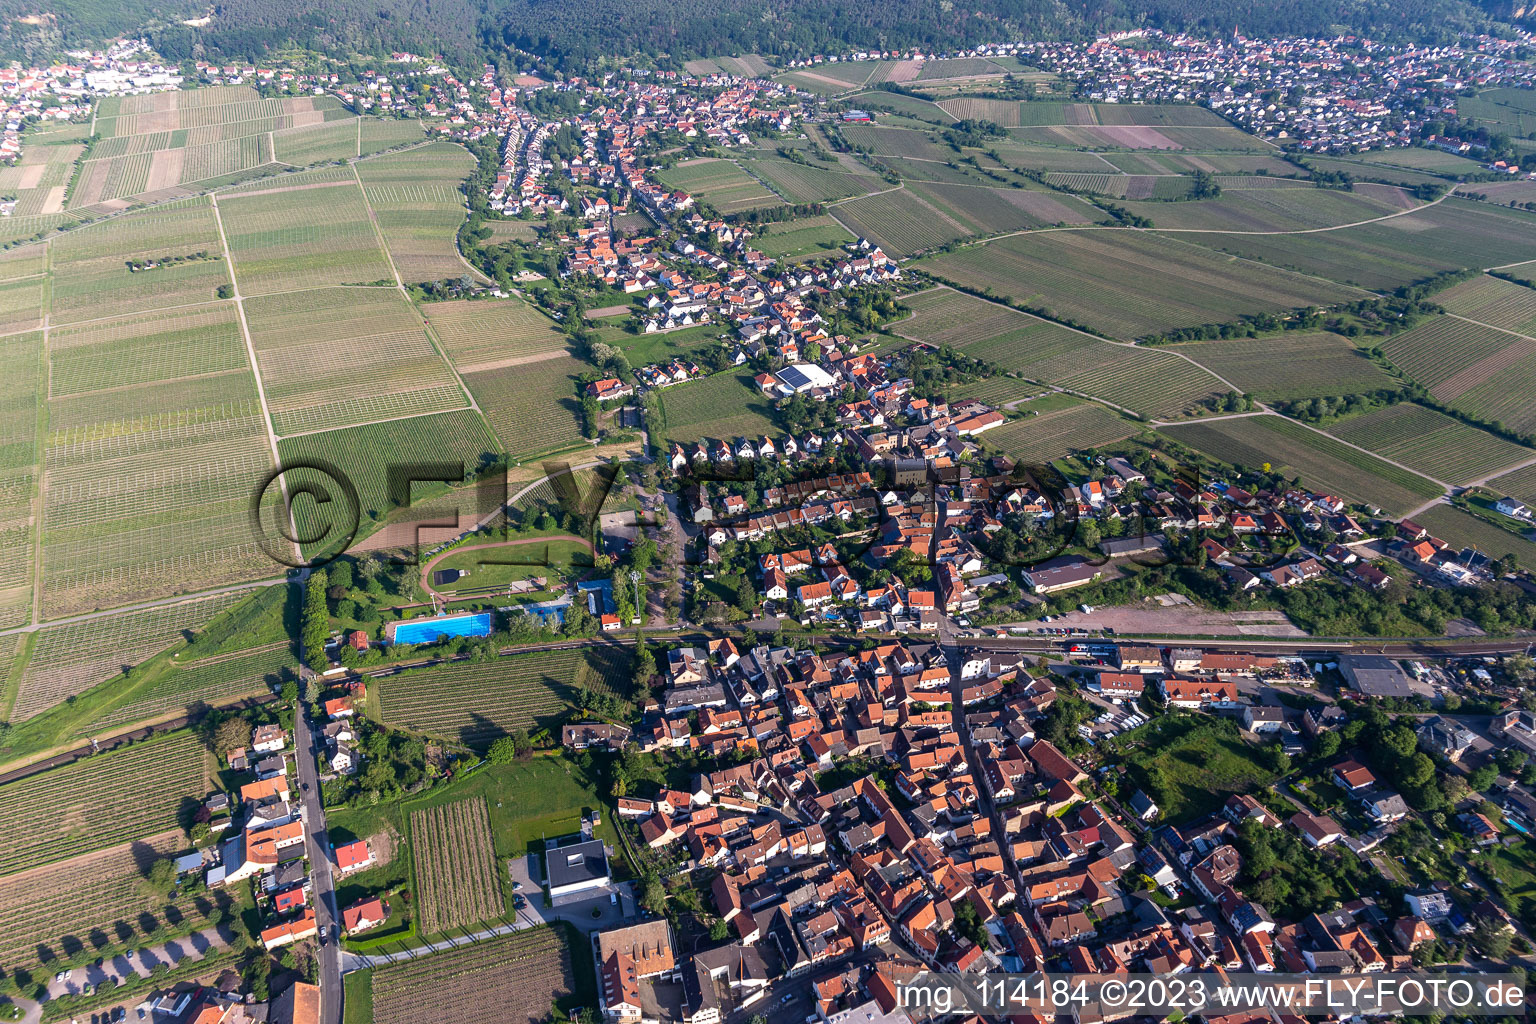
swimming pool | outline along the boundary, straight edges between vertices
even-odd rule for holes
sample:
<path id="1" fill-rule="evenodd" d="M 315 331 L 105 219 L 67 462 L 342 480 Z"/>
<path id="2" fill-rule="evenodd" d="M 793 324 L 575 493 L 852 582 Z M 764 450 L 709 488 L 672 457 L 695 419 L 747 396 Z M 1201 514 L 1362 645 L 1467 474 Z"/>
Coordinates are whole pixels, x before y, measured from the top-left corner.
<path id="1" fill-rule="evenodd" d="M 413 644 L 434 642 L 443 637 L 476 637 L 489 635 L 492 631 L 493 615 L 488 612 L 480 613 L 418 619 L 393 623 L 388 630 L 390 643 Z"/>

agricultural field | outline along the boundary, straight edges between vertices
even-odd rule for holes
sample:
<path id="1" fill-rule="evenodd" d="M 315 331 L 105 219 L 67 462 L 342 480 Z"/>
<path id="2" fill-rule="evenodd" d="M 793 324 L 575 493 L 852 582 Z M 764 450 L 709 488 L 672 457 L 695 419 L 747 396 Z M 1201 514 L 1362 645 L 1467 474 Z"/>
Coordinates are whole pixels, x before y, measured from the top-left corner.
<path id="1" fill-rule="evenodd" d="M 363 118 L 359 124 L 360 152 L 364 156 L 387 149 L 420 141 L 424 135 L 424 128 L 419 120 L 412 118 Z"/>
<path id="2" fill-rule="evenodd" d="M 947 146 L 934 141 L 930 132 L 899 128 L 891 128 L 868 125 L 844 125 L 841 130 L 842 136 L 850 145 L 873 155 L 932 161 L 942 164 L 957 158 L 957 154 Z"/>
<path id="3" fill-rule="evenodd" d="M 37 407 L 42 398 L 43 365 L 41 331 L 0 338 L 0 354 L 10 371 L 0 381 L 0 622 L 7 626 L 22 624 L 29 619 L 33 600 L 34 496 L 38 481 L 36 447 L 39 422 Z"/>
<path id="4" fill-rule="evenodd" d="M 568 343 L 565 336 L 548 317 L 521 299 L 510 298 L 498 300 L 460 300 L 425 303 L 421 309 L 454 365 L 464 373 L 527 362 L 536 362 L 538 357 L 566 351 Z"/>
<path id="5" fill-rule="evenodd" d="M 192 145 L 162 148 L 119 156 L 89 159 L 82 163 L 76 188 L 69 197 L 69 207 L 74 209 L 185 185 L 233 176 L 272 164 L 274 159 L 271 135 L 262 133 Z"/>
<path id="6" fill-rule="evenodd" d="M 1283 178 L 1306 174 L 1301 169 L 1278 154 L 1260 155 L 1182 151 L 1145 151 L 1132 152 L 1112 152 L 1103 154 L 1103 160 L 1112 166 L 1130 174 L 1188 174 L 1195 171 L 1204 171 L 1215 174 L 1231 174 L 1257 177 L 1265 175 Z M 1310 182 L 1305 182 L 1303 187 L 1311 187 Z"/>
<path id="7" fill-rule="evenodd" d="M 358 536 L 365 536 L 379 525 L 394 506 L 389 494 L 386 467 L 392 464 L 426 464 L 461 463 L 466 477 L 494 458 L 499 446 L 480 416 L 470 409 L 284 438 L 279 443 L 279 455 L 286 466 L 317 459 L 334 465 L 357 488 L 362 523 Z M 323 510 L 308 502 L 294 503 L 300 536 L 320 536 L 330 521 Z M 309 471 L 291 470 L 294 486 L 304 483 Z M 418 483 L 414 495 L 419 498 L 425 485 Z M 323 488 L 327 481 L 317 480 Z"/>
<path id="8" fill-rule="evenodd" d="M 21 677 L 18 693 L 7 720 L 14 722 L 25 721 L 64 700 L 122 672 L 182 639 L 185 630 L 198 628 L 215 615 L 246 598 L 241 592 L 192 599 L 181 603 L 43 629 L 36 633 L 30 662 Z"/>
<path id="9" fill-rule="evenodd" d="M 665 416 L 665 437 L 678 442 L 692 442 L 707 438 L 729 441 L 739 436 L 756 437 L 780 433 L 774 424 L 769 400 L 752 381 L 752 372 L 735 371 L 716 374 L 702 380 L 667 389 L 662 394 L 662 406 Z"/>
<path id="10" fill-rule="evenodd" d="M 462 408 L 469 403 L 454 373 L 423 328 L 419 315 L 397 288 L 317 288 L 312 290 L 262 296 L 245 301 L 245 312 L 262 377 L 262 384 L 275 429 L 280 435 L 333 429 L 391 417 L 419 415 Z"/>
<path id="11" fill-rule="evenodd" d="M 355 183 L 356 179 L 350 166 L 324 166 L 305 170 L 289 169 L 279 174 L 218 189 L 219 198 L 266 192 L 288 191 L 339 183 Z"/>
<path id="12" fill-rule="evenodd" d="M 1380 343 L 1380 348 L 1394 364 L 1427 389 L 1437 400 L 1478 419 L 1527 433 L 1536 430 L 1536 409 L 1527 398 L 1536 382 L 1536 340 L 1450 316 L 1440 316 Z"/>
<path id="13" fill-rule="evenodd" d="M 1399 403 L 1344 420 L 1329 427 L 1330 434 L 1446 483 L 1464 485 L 1495 474 L 1500 470 L 1536 457 L 1536 451 L 1506 441 L 1492 434 L 1428 408 L 1410 403 Z"/>
<path id="14" fill-rule="evenodd" d="M 1046 178 L 1050 184 L 1071 190 L 1133 200 L 1163 199 L 1180 199 L 1189 192 L 1191 179 L 1175 175 L 1131 175 L 1112 173 L 1049 173 Z M 1157 208 L 1167 209 L 1165 205 Z"/>
<path id="15" fill-rule="evenodd" d="M 1327 435 L 1280 416 L 1260 415 L 1200 423 L 1195 422 L 1159 428 L 1169 437 L 1224 462 L 1254 470 L 1267 463 L 1287 477 L 1298 476 L 1303 487 L 1342 495 L 1346 500 L 1377 505 L 1390 515 L 1400 515 L 1444 493 L 1435 482 L 1342 444 Z"/>
<path id="16" fill-rule="evenodd" d="M 1536 339 L 1536 289 L 1484 275 L 1462 283 L 1436 294 L 1433 301 L 1450 313 L 1486 325 Z"/>
<path id="17" fill-rule="evenodd" d="M 748 172 L 760 178 L 789 203 L 804 204 L 841 199 L 887 188 L 886 182 L 872 174 L 851 174 L 835 163 L 827 164 L 819 161 L 809 164 L 801 164 L 775 156 L 744 161 L 743 165 Z"/>
<path id="18" fill-rule="evenodd" d="M 43 560 L 43 610 L 49 617 L 257 578 L 274 570 L 250 533 L 249 510 L 253 486 L 267 476 L 273 463 L 253 380 L 229 316 L 231 303 L 218 303 L 158 314 L 119 317 L 54 331 L 50 336 L 50 359 L 60 374 L 47 404 L 49 429 L 44 447 Z"/>
<path id="19" fill-rule="evenodd" d="M 1192 233 L 1180 236 L 1186 241 L 1344 283 L 1377 290 L 1390 290 L 1446 270 L 1493 267 L 1536 258 L 1536 215 L 1461 199 L 1446 199 L 1436 204 L 1379 222 L 1308 234 L 1284 235 L 1229 235 Z"/>
<path id="20" fill-rule="evenodd" d="M 860 88 L 872 80 L 884 62 L 866 62 L 830 63 L 819 64 L 809 68 L 799 69 L 775 76 L 774 80 L 792 88 L 824 96 L 830 96 Z"/>
<path id="21" fill-rule="evenodd" d="M 1469 512 L 1448 504 L 1439 504 L 1415 516 L 1415 520 L 1436 536 L 1448 542 L 1456 549 L 1474 545 L 1480 552 L 1494 558 L 1512 555 L 1523 568 L 1529 569 L 1536 565 L 1536 544 L 1519 533 L 1495 525 Z M 1494 512 L 1493 518 L 1501 518 Z"/>
<path id="22" fill-rule="evenodd" d="M 460 145 L 439 142 L 359 162 L 355 167 L 398 275 L 407 283 L 430 282 L 450 278 L 484 279 L 458 254 L 456 236 L 468 213 L 461 186 L 475 167 L 474 157 Z"/>
<path id="23" fill-rule="evenodd" d="M 774 224 L 765 232 L 761 231 L 753 240 L 753 245 L 767 256 L 777 259 L 793 260 L 810 257 L 837 254 L 843 244 L 854 240 L 852 235 L 836 220 L 828 215 L 818 215 Z"/>
<path id="24" fill-rule="evenodd" d="M 755 55 L 748 55 L 740 57 L 726 56 L 687 61 L 684 66 L 686 71 L 691 75 L 706 76 L 716 74 L 731 75 L 744 78 L 761 77 L 769 75 L 772 70 L 770 66 L 762 57 Z"/>
<path id="25" fill-rule="evenodd" d="M 882 91 L 869 91 L 846 97 L 846 101 L 852 106 L 874 112 L 891 112 L 907 118 L 943 125 L 952 124 L 956 120 L 953 116 L 931 101 L 912 96 Z"/>
<path id="26" fill-rule="evenodd" d="M 42 142 L 46 135 L 30 134 L 20 159 L 16 163 L 0 168 L 0 189 L 16 197 L 16 207 L 8 222 L 22 218 L 28 221 L 39 215 L 57 214 L 65 208 L 67 190 L 77 161 L 84 151 L 84 147 L 75 141 Z"/>
<path id="27" fill-rule="evenodd" d="M 1062 172 L 1095 174 L 1104 173 L 1115 174 L 1119 169 L 1107 159 L 1091 152 L 1085 152 L 999 140 L 994 142 L 990 141 L 987 151 L 996 152 L 1008 166 L 1046 172 Z M 1177 173 L 1171 172 L 1155 171 L 1149 173 Z"/>
<path id="28" fill-rule="evenodd" d="M 1513 471 L 1488 482 L 1485 488 L 1497 497 L 1508 495 L 1519 499 L 1530 505 L 1536 505 L 1536 466 L 1528 466 Z"/>
<path id="29" fill-rule="evenodd" d="M 954 344 L 968 354 L 1029 378 L 1096 397 L 1150 416 L 1170 416 L 1186 412 L 1202 400 L 1218 396 L 1230 389 L 1209 372 L 1166 350 L 1110 344 L 1081 332 L 948 289 L 925 293 L 905 300 L 916 315 L 891 326 L 901 336 L 934 344 Z"/>
<path id="30" fill-rule="evenodd" d="M 382 248 L 360 185 L 355 182 L 298 191 L 255 193 L 223 197 L 219 207 L 239 289 L 247 297 L 328 285 L 366 284 L 394 280 L 390 264 Z"/>
<path id="31" fill-rule="evenodd" d="M 186 712 L 203 705 L 217 706 L 244 697 L 270 693 L 272 687 L 297 676 L 297 662 L 287 641 L 279 641 L 256 648 L 184 663 L 169 667 L 89 723 L 90 730 L 101 730 Z"/>
<path id="32" fill-rule="evenodd" d="M 1457 101 L 1457 115 L 1475 121 L 1489 130 L 1490 134 L 1501 132 L 1520 138 L 1536 138 L 1536 98 L 1526 89 L 1503 88 L 1487 90 L 1477 95 L 1460 97 Z"/>
<path id="33" fill-rule="evenodd" d="M 229 269 L 224 259 L 199 259 L 132 272 L 127 261 L 157 261 L 198 255 L 223 256 L 216 221 L 209 200 L 198 198 L 172 203 L 75 229 L 48 242 L 51 257 L 50 316 L 53 325 L 214 300 L 219 286 L 229 283 Z"/>
<path id="34" fill-rule="evenodd" d="M 781 201 L 764 185 L 731 160 L 701 159 L 679 164 L 658 173 L 657 178 L 668 187 L 684 191 L 724 214 L 781 205 Z"/>
<path id="35" fill-rule="evenodd" d="M 1106 231 L 1059 231 L 1009 237 L 925 259 L 920 268 L 968 287 L 989 290 L 1011 301 L 1048 311 L 1054 317 L 1084 323 L 1112 337 L 1129 339 L 1174 328 L 1232 321 L 1241 313 L 1276 312 L 1309 305 L 1326 305 L 1360 297 L 1351 290 L 1291 273 L 1225 259 L 1199 246 L 1142 232 Z"/>
<path id="36" fill-rule="evenodd" d="M 8 976 L 19 971 L 55 971 L 60 966 L 92 959 L 124 946 L 135 947 L 189 932 L 230 917 L 239 909 L 234 892 L 228 890 L 182 895 L 173 899 L 145 893 L 143 875 L 152 860 L 178 854 L 186 848 L 185 836 L 178 830 L 164 832 L 56 864 L 34 868 L 0 879 L 0 900 L 7 908 L 7 927 L 0 941 L 0 962 L 5 962 Z"/>
<path id="37" fill-rule="evenodd" d="M 841 203 L 831 208 L 832 214 L 853 232 L 878 243 L 889 253 L 905 257 L 966 237 L 1060 224 L 1078 225 L 1091 223 L 1103 216 L 1091 206 L 1074 199 L 1043 192 L 909 181 L 903 188 Z"/>
<path id="38" fill-rule="evenodd" d="M 1030 415 L 1030 402 L 1019 408 L 1024 415 L 986 433 L 982 439 L 987 446 L 996 448 L 1023 464 L 1043 464 L 1073 453 L 1114 443 L 1134 435 L 1140 428 L 1102 406 L 1091 403 L 1082 403 L 1051 411 L 1043 411 L 1037 416 Z"/>
<path id="39" fill-rule="evenodd" d="M 505 911 L 498 860 L 493 846 L 485 799 L 470 798 L 429 806 L 410 813 L 411 848 L 415 880 L 415 909 L 417 928 L 422 935 L 433 935 L 501 917 Z"/>
<path id="40" fill-rule="evenodd" d="M 372 1024 L 415 1024 L 430 1019 L 436 1024 L 478 1024 L 486 1019 L 486 1007 L 495 1007 L 495 1018 L 505 1024 L 537 1024 L 548 1019 L 552 1003 L 568 1003 L 574 986 L 571 951 L 562 933 L 547 926 L 510 934 L 439 953 L 372 969 L 368 974 L 372 1008 Z"/>
<path id="41" fill-rule="evenodd" d="M 200 740 L 188 731 L 80 761 L 0 786 L 0 821 L 5 822 L 8 841 L 0 851 L 0 875 L 109 848 L 141 836 L 162 833 L 178 826 L 178 812 L 185 798 L 200 800 L 210 791 L 213 759 Z"/>
<path id="42" fill-rule="evenodd" d="M 516 731 L 550 725 L 566 714 L 582 689 L 627 696 L 631 687 L 628 658 L 611 650 L 579 650 L 536 652 L 495 659 L 493 663 L 457 664 L 400 674 L 381 681 L 376 685 L 378 716 L 387 725 L 450 739 L 482 752 L 496 739 Z"/>
<path id="43" fill-rule="evenodd" d="M 464 373 L 463 379 L 506 452 L 515 459 L 522 459 L 574 446 L 582 442 L 577 376 L 591 369 L 591 365 L 564 352 L 535 361 Z"/>
<path id="44" fill-rule="evenodd" d="M 280 130 L 273 133 L 276 159 L 298 166 L 368 155 L 373 152 L 421 141 L 425 135 L 420 122 L 413 119 L 392 119 L 363 117 L 329 121 L 319 124 Z"/>
<path id="45" fill-rule="evenodd" d="M 1000 375 L 973 379 L 947 390 L 945 394 L 946 399 L 952 403 L 957 399 L 970 398 L 998 407 L 1029 400 L 1033 397 L 1041 394 L 1042 388 L 1027 381 L 1009 376 Z"/>
<path id="46" fill-rule="evenodd" d="M 1364 393 L 1398 387 L 1400 383 L 1369 359 L 1347 339 L 1329 332 L 1294 332 L 1263 338 L 1201 342 L 1176 346 L 1173 351 L 1182 352 L 1247 393 L 1264 400 L 1290 400 Z"/>
<path id="47" fill-rule="evenodd" d="M 1311 188 L 1270 188 L 1224 191 L 1219 197 L 1178 203 L 1128 202 L 1124 206 L 1133 213 L 1148 219 L 1160 230 L 1243 232 L 1295 231 L 1351 224 L 1403 212 L 1402 195 L 1378 198 L 1359 192 Z"/>
<path id="48" fill-rule="evenodd" d="M 1273 147 L 1234 127 L 1197 127 L 1133 125 L 1118 125 L 1044 126 L 1024 126 L 1011 129 L 1010 135 L 1022 142 L 1090 150 L 1129 150 L 1264 153 L 1274 152 Z"/>

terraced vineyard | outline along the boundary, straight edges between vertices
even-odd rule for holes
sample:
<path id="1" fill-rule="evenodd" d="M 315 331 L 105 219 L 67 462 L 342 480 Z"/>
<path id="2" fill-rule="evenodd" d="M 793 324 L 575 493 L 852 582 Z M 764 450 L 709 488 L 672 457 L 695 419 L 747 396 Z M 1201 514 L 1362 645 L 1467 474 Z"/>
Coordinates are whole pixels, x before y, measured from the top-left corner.
<path id="1" fill-rule="evenodd" d="M 1500 469 L 1518 464 L 1536 456 L 1536 451 L 1518 445 L 1430 409 L 1410 403 L 1400 403 L 1342 421 L 1328 428 L 1330 434 L 1448 483 L 1463 484 L 1492 475 Z"/>
<path id="2" fill-rule="evenodd" d="M 218 613 L 245 599 L 243 592 L 206 597 L 132 613 L 116 615 L 39 630 L 9 721 L 21 722 L 137 664 L 181 639 L 185 630 L 198 628 Z"/>
<path id="3" fill-rule="evenodd" d="M 495 739 L 521 729 L 549 724 L 568 711 L 571 702 L 583 688 L 622 695 L 628 694 L 627 658 L 613 652 L 576 650 L 521 654 L 486 664 L 458 664 L 431 670 L 406 673 L 379 681 L 379 716 L 388 725 L 448 738 L 482 751 Z"/>
<path id="4" fill-rule="evenodd" d="M 570 951 L 561 934 L 547 926 L 490 939 L 452 950 L 376 968 L 369 973 L 374 1024 L 418 1024 L 426 1019 L 438 1024 L 479 1024 L 486 1019 L 486 1007 L 495 1007 L 495 1018 L 505 1024 L 537 1024 L 549 1018 L 551 1003 L 568 1001 L 574 987 Z"/>
<path id="5" fill-rule="evenodd" d="M 1266 338 L 1200 342 L 1174 348 L 1233 383 L 1244 392 L 1266 400 L 1289 400 L 1362 393 L 1396 388 L 1399 382 L 1368 358 L 1344 337 L 1326 332 L 1290 332 Z"/>
<path id="6" fill-rule="evenodd" d="M 1025 416 L 988 431 L 983 437 L 987 445 L 994 446 L 1019 462 L 1042 464 L 1075 452 L 1111 444 L 1134 435 L 1139 428 L 1099 404 L 1085 403 L 1038 416 Z M 1030 406 L 1026 403 L 1020 410 L 1027 413 Z"/>
<path id="7" fill-rule="evenodd" d="M 411 846 L 416 888 L 416 922 L 421 935 L 433 935 L 501 917 L 505 910 L 497 858 L 493 845 L 485 798 L 477 797 L 437 805 L 413 811 L 410 816 Z"/>
<path id="8" fill-rule="evenodd" d="M 1360 297 L 1355 291 L 1287 272 L 1224 259 L 1198 246 L 1146 233 L 1098 231 L 1062 231 L 1014 236 L 924 259 L 918 267 L 974 289 L 985 289 L 1019 303 L 1048 310 L 1054 316 L 1088 324 L 1110 336 L 1127 340 L 1172 328 L 1232 321 L 1238 314 L 1279 311 L 1315 304 L 1324 305 Z"/>
<path id="9" fill-rule="evenodd" d="M 1267 463 L 1287 476 L 1299 476 L 1303 487 L 1339 495 L 1349 501 L 1377 504 L 1390 515 L 1400 515 L 1443 493 L 1443 489 L 1432 481 L 1347 446 L 1326 435 L 1279 416 L 1261 415 L 1200 423 L 1196 422 L 1159 428 L 1169 436 L 1221 461 L 1255 470 Z"/>
<path id="10" fill-rule="evenodd" d="M 185 731 L 167 739 L 135 745 L 119 752 L 97 756 L 0 786 L 0 823 L 9 839 L 0 849 L 0 875 L 111 847 L 140 836 L 165 832 L 175 827 L 180 806 L 185 798 L 202 799 L 210 789 L 211 756 L 196 737 Z"/>
<path id="11" fill-rule="evenodd" d="M 178 831 L 171 831 L 0 879 L 0 904 L 6 906 L 7 926 L 0 935 L 0 961 L 6 964 L 7 972 L 53 970 L 58 966 L 125 946 L 132 947 L 188 932 L 231 917 L 238 909 L 235 893 L 231 889 L 184 895 L 168 900 L 164 894 L 147 895 L 143 883 L 145 870 L 152 859 L 175 855 L 185 849 L 185 837 Z"/>

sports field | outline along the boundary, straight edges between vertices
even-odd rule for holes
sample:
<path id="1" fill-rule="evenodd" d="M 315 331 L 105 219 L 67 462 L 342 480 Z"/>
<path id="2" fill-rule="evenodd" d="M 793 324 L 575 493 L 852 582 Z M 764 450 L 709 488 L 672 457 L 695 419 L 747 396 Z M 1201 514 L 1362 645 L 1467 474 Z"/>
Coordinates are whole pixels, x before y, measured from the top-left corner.
<path id="1" fill-rule="evenodd" d="M 623 653 L 593 649 L 528 653 L 477 664 L 460 664 L 390 676 L 375 687 L 380 718 L 388 725 L 446 738 L 483 751 L 492 741 L 513 731 L 551 724 L 565 715 L 582 688 L 626 697 L 631 686 L 628 659 Z"/>
<path id="2" fill-rule="evenodd" d="M 1262 338 L 1201 342 L 1176 346 L 1173 350 L 1184 354 L 1238 386 L 1244 392 L 1265 400 L 1286 400 L 1365 393 L 1399 386 L 1399 382 L 1364 355 L 1346 338 L 1326 332 L 1295 332 Z"/>
<path id="3" fill-rule="evenodd" d="M 1500 470 L 1536 458 L 1536 451 L 1515 444 L 1431 409 L 1410 403 L 1400 403 L 1345 420 L 1328 427 L 1328 433 L 1446 483 L 1462 485 L 1494 475 Z"/>
<path id="4" fill-rule="evenodd" d="M 1443 493 L 1443 488 L 1421 475 L 1393 466 L 1373 456 L 1344 445 L 1329 436 L 1277 415 L 1259 415 L 1206 422 L 1194 422 L 1160 428 L 1166 435 L 1224 462 L 1255 470 L 1267 463 L 1287 477 L 1299 477 L 1303 487 L 1339 495 L 1347 500 L 1380 506 L 1387 514 L 1400 515 Z"/>
<path id="5" fill-rule="evenodd" d="M 1045 232 L 1014 236 L 928 258 L 918 265 L 932 274 L 1044 311 L 1053 316 L 1085 324 L 1112 337 L 1129 339 L 1174 328 L 1232 321 L 1241 313 L 1276 312 L 1314 304 L 1324 305 L 1359 298 L 1357 291 L 1249 262 L 1239 262 L 1176 239 L 1140 232 L 1090 230 Z"/>

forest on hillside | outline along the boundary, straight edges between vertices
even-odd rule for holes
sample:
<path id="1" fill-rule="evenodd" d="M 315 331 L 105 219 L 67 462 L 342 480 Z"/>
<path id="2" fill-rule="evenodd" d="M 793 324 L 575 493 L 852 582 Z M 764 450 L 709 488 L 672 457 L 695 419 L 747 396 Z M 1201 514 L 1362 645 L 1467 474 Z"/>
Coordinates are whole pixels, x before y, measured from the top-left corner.
<path id="1" fill-rule="evenodd" d="M 0 0 L 0 46 L 5 56 L 39 58 L 54 50 L 147 31 L 161 52 L 174 59 L 242 56 L 255 60 L 295 46 L 329 53 L 435 52 L 462 63 L 497 54 L 509 45 L 536 55 L 554 69 L 587 69 L 602 57 L 643 55 L 668 68 L 697 56 L 748 52 L 786 58 L 851 49 L 921 48 L 946 49 L 1002 39 L 1075 38 L 1136 26 L 1218 33 L 1236 31 L 1253 36 L 1361 33 L 1376 37 L 1448 42 L 1458 30 L 1486 27 L 1489 13 L 1470 0 L 1228 0 L 1214 5 L 1202 0 L 907 0 L 783 0 L 767 5 L 755 0 L 216 0 L 210 9 L 198 0 L 59 0 L 49 9 L 32 0 Z M 1507 0 L 1479 0 L 1498 16 L 1509 17 Z M 194 29 L 182 21 L 211 12 L 212 24 Z"/>

